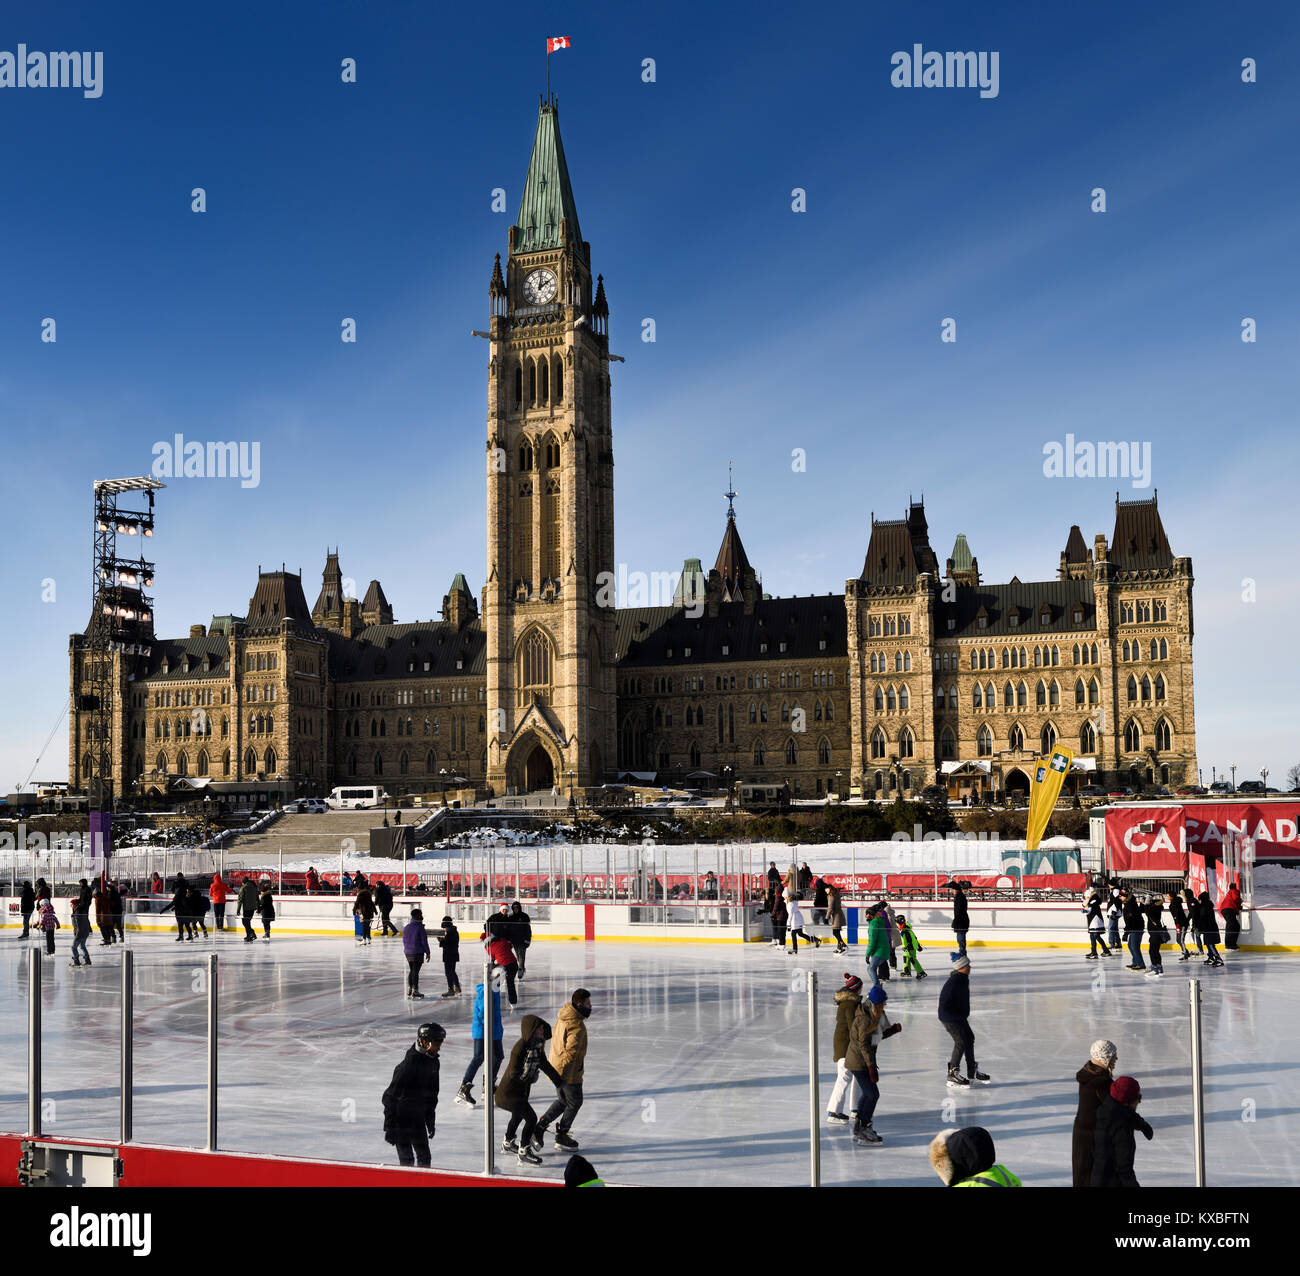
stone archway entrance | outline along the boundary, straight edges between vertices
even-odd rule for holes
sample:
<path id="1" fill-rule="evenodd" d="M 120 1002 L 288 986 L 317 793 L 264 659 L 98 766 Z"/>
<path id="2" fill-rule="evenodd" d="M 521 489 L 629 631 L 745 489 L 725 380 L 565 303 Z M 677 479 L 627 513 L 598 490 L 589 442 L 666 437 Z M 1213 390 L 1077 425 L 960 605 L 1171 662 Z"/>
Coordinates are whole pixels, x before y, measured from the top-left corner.
<path id="1" fill-rule="evenodd" d="M 551 757 L 541 743 L 535 745 L 525 760 L 523 768 L 524 789 L 528 792 L 533 792 L 552 789 L 555 784 L 554 766 Z"/>
<path id="2" fill-rule="evenodd" d="M 1030 786 L 1029 779 L 1025 772 L 1016 767 L 1007 772 L 1005 779 L 1005 787 L 1007 791 L 1020 794 L 1028 794 Z"/>

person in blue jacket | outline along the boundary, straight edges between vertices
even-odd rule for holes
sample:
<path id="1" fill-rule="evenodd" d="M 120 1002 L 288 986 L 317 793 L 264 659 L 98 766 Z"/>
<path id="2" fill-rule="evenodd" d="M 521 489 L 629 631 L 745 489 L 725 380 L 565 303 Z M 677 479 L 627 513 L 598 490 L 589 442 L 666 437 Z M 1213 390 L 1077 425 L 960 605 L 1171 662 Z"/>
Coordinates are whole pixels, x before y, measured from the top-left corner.
<path id="1" fill-rule="evenodd" d="M 485 1056 L 484 1009 L 484 985 L 480 982 L 476 984 L 471 1033 L 474 1048 L 474 1052 L 456 1095 L 455 1101 L 472 1107 L 476 1106 L 471 1090 L 471 1084 L 479 1068 L 483 1065 Z M 503 1039 L 500 992 L 494 983 L 492 991 L 492 1003 L 493 1015 L 491 1055 L 492 1089 L 496 1087 L 497 1075 L 503 1061 L 502 1043 Z"/>

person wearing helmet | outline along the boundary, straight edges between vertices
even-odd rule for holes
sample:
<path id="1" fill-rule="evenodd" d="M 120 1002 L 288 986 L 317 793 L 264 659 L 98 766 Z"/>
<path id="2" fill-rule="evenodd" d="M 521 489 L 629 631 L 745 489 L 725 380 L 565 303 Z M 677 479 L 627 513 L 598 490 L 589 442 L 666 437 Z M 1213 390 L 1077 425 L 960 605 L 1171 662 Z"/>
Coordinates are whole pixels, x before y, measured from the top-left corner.
<path id="1" fill-rule="evenodd" d="M 435 1135 L 435 1119 L 439 1088 L 439 1053 L 447 1031 L 440 1025 L 431 1021 L 418 1027 L 415 1041 L 395 1068 L 391 1081 L 382 1096 L 385 1141 L 396 1147 L 400 1165 L 428 1167 L 432 1164 L 429 1142 Z"/>

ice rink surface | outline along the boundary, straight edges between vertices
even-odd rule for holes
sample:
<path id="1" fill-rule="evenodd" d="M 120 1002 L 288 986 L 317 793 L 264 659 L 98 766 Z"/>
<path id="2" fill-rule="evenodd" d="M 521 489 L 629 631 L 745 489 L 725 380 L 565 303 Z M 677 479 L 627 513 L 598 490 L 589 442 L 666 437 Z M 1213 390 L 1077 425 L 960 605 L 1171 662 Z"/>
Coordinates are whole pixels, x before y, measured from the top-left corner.
<path id="1" fill-rule="evenodd" d="M 905 1030 L 880 1046 L 881 1098 L 874 1122 L 884 1146 L 855 1148 L 845 1126 L 828 1127 L 823 1118 L 834 1075 L 831 1053 L 835 992 L 846 969 L 865 975 L 861 949 L 837 958 L 828 944 L 793 959 L 766 945 L 542 942 L 531 947 L 518 1015 L 505 1019 L 507 1056 L 525 1012 L 551 1021 L 576 986 L 592 990 L 584 1106 L 573 1129 L 584 1153 L 611 1183 L 688 1186 L 799 1185 L 809 1174 L 808 1000 L 796 972 L 817 970 L 823 1183 L 940 1186 L 925 1154 L 930 1137 L 944 1126 L 983 1125 L 994 1135 L 999 1159 L 1028 1185 L 1068 1186 L 1077 1072 L 1098 1036 L 1117 1042 L 1120 1072 L 1139 1078 L 1155 1141 L 1138 1143 L 1136 1172 L 1144 1186 L 1180 1186 L 1193 1182 L 1188 981 L 1201 976 L 1206 1070 L 1207 1175 L 1210 1186 L 1300 1184 L 1300 962 L 1293 958 L 1231 953 L 1225 970 L 1167 957 L 1163 981 L 1124 971 L 1125 958 L 1089 963 L 1079 950 L 972 950 L 971 1000 L 977 1059 L 994 1083 L 955 1093 L 944 1086 L 949 1040 L 935 1016 L 938 993 L 949 972 L 948 948 L 927 947 L 922 957 L 931 978 L 889 981 L 889 1013 Z M 447 1027 L 433 1164 L 450 1169 L 482 1169 L 482 1112 L 452 1102 L 470 1051 L 471 1000 L 482 951 L 469 935 L 462 940 L 464 998 L 446 1002 L 437 955 L 422 976 L 423 1003 L 405 1001 L 400 939 L 358 948 L 349 940 L 286 936 L 247 945 L 231 931 L 205 944 L 136 934 L 135 1135 L 142 1142 L 202 1146 L 205 1136 L 205 955 L 221 954 L 220 1145 L 226 1149 L 396 1164 L 382 1137 L 380 1096 L 419 1022 L 433 1018 Z M 93 968 L 69 969 L 67 927 L 54 958 L 43 958 L 45 1132 L 52 1136 L 117 1137 L 120 950 L 92 944 Z M 26 1129 L 27 943 L 10 932 L 0 942 L 0 1130 Z M 559 1179 L 565 1159 L 548 1138 L 542 1167 L 520 1171 L 514 1158 L 497 1153 L 499 1170 Z M 533 1092 L 539 1112 L 554 1092 L 543 1076 Z"/>

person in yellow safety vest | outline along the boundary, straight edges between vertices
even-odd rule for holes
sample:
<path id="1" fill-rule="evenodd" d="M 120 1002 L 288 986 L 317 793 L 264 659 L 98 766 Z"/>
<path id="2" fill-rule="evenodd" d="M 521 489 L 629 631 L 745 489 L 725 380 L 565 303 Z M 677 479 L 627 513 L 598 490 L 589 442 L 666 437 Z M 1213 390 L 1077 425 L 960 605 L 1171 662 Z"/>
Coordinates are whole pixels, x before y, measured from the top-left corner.
<path id="1" fill-rule="evenodd" d="M 995 1147 L 989 1132 L 981 1127 L 942 1130 L 930 1143 L 929 1155 L 932 1166 L 944 1184 L 949 1187 L 1021 1187 L 1021 1181 L 1003 1166 L 995 1163 Z"/>

